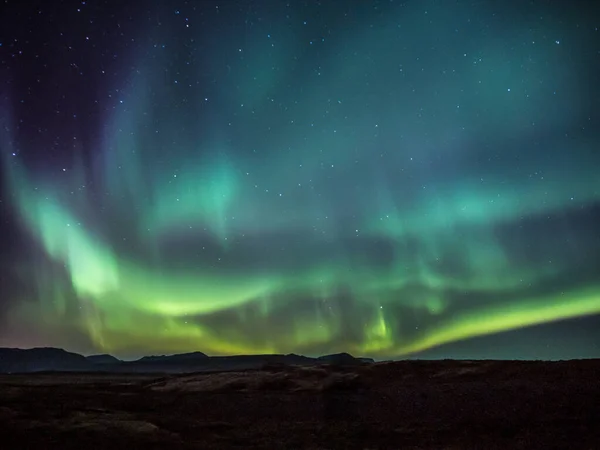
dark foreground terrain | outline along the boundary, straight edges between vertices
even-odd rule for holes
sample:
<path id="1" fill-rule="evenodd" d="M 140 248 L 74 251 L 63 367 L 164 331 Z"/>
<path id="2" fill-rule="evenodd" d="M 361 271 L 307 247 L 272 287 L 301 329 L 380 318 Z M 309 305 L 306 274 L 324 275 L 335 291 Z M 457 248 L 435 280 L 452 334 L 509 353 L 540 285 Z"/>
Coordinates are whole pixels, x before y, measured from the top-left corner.
<path id="1" fill-rule="evenodd" d="M 346 448 L 369 449 L 600 449 L 600 359 L 562 362 L 525 362 L 413 361 L 372 364 L 348 367 L 338 366 L 297 367 L 273 366 L 250 371 L 170 375 L 53 373 L 0 376 L 0 448 L 5 449 L 101 449 L 206 448 L 323 449 Z"/>

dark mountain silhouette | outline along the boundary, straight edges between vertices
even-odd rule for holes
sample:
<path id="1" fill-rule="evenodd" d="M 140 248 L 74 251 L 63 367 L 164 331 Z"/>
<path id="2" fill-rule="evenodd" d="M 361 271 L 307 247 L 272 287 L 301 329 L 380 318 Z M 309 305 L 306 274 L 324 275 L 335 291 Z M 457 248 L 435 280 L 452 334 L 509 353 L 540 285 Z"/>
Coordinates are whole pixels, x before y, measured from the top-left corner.
<path id="1" fill-rule="evenodd" d="M 162 356 L 148 356 L 129 363 L 124 367 L 127 371 L 140 372 L 179 372 L 236 370 L 259 369 L 266 366 L 281 365 L 310 365 L 319 364 L 318 359 L 292 354 L 285 355 L 281 354 L 249 355 L 219 356 L 209 356 L 200 352 Z"/>
<path id="2" fill-rule="evenodd" d="M 347 365 L 360 364 L 361 362 L 360 360 L 354 357 L 347 353 L 338 353 L 336 354 L 325 355 L 318 358 L 317 357 L 318 361 L 330 364 L 341 365 Z"/>
<path id="3" fill-rule="evenodd" d="M 53 371 L 86 371 L 93 370 L 94 365 L 83 356 L 78 354 L 55 348 L 36 348 L 30 349 L 0 348 L 0 372 L 5 373 L 28 372 Z"/>
<path id="4" fill-rule="evenodd" d="M 373 358 L 363 357 L 358 357 L 360 358 L 355 358 L 362 363 L 370 364 L 375 363 L 375 360 Z"/>
<path id="5" fill-rule="evenodd" d="M 115 357 L 111 355 L 107 354 L 100 354 L 98 355 L 92 355 L 87 357 L 87 360 L 95 364 L 118 364 L 122 362 L 122 361 Z"/>
<path id="6" fill-rule="evenodd" d="M 190 352 L 192 353 L 187 353 L 171 355 L 151 356 L 146 356 L 134 362 L 137 363 L 154 363 L 158 362 L 163 363 L 183 363 L 190 362 L 205 361 L 209 356 L 201 352 Z"/>
<path id="7" fill-rule="evenodd" d="M 109 354 L 94 355 L 86 357 L 57 348 L 14 349 L 9 348 L 0 348 L 0 373 L 19 373 L 53 371 L 58 372 L 102 372 L 125 373 L 181 373 L 215 371 L 259 369 L 268 367 L 289 366 L 305 366 L 325 364 L 336 365 L 354 365 L 372 362 L 369 358 L 356 358 L 346 353 L 330 355 L 314 358 L 293 354 L 242 355 L 230 356 L 209 356 L 201 352 L 156 356 L 147 356 L 134 361 L 122 361 Z"/>

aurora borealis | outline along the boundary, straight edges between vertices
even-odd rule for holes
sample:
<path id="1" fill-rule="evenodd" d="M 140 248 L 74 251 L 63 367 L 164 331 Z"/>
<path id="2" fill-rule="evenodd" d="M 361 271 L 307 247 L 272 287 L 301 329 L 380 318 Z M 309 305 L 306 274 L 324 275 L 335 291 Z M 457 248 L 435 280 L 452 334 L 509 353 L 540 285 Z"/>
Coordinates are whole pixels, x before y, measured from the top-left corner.
<path id="1" fill-rule="evenodd" d="M 402 357 L 479 336 L 600 314 L 600 152 L 599 101 L 600 21 L 578 2 L 358 1 L 97 2 L 92 0 L 51 6 L 8 2 L 1 17 L 0 71 L 3 234 L 0 346 L 52 345 L 119 355 L 200 350 L 210 354 L 291 352 L 313 354 L 341 351 L 377 357 Z M 590 349 L 571 349 L 574 357 Z"/>

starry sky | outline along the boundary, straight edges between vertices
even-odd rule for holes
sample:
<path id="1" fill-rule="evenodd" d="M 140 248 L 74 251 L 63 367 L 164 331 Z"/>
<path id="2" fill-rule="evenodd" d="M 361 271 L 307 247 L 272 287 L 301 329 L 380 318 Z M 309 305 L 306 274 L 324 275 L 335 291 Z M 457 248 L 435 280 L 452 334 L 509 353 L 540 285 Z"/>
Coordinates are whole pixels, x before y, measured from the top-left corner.
<path id="1" fill-rule="evenodd" d="M 66 0 L 53 2 L 6 0 L 0 6 L 0 249 L 0 347 L 57 346 L 86 353 L 107 352 L 120 356 L 200 350 L 209 354 L 294 353 L 313 355 L 342 351 L 374 357 L 578 358 L 600 356 L 600 42 L 600 15 L 590 1 L 296 1 Z"/>

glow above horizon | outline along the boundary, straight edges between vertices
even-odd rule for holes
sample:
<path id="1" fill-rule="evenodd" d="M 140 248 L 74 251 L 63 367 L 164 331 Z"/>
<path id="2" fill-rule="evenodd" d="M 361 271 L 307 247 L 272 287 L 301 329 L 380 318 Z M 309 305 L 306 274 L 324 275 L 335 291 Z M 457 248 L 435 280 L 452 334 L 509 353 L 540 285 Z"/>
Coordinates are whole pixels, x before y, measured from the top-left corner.
<path id="1" fill-rule="evenodd" d="M 458 340 L 562 319 L 600 313 L 600 280 L 595 256 L 600 249 L 597 230 L 581 223 L 600 201 L 598 132 L 574 133 L 585 105 L 585 89 L 576 66 L 563 64 L 570 52 L 557 38 L 515 51 L 507 60 L 505 54 L 527 29 L 505 30 L 505 43 L 486 37 L 484 28 L 469 31 L 476 47 L 459 38 L 445 40 L 455 26 L 443 20 L 443 8 L 434 9 L 427 15 L 441 24 L 434 39 L 422 25 L 422 9 L 403 7 L 373 18 L 378 27 L 358 23 L 349 32 L 305 42 L 282 24 L 268 34 L 258 27 L 248 32 L 243 45 L 212 51 L 206 65 L 177 63 L 176 32 L 149 31 L 143 36 L 170 43 L 162 50 L 155 46 L 124 65 L 105 107 L 102 134 L 88 149 L 61 149 L 65 164 L 28 164 L 13 119 L 2 142 L 9 190 L 16 216 L 45 256 L 25 263 L 26 279 L 35 280 L 34 297 L 12 302 L 10 321 L 76 329 L 99 351 L 119 354 L 132 351 L 167 352 L 199 350 L 211 354 L 294 352 L 312 354 L 338 351 L 377 356 L 407 355 Z M 208 70 L 213 87 L 191 82 Z M 170 65 L 179 67 L 166 84 L 163 67 Z M 456 7 L 456 23 L 473 13 Z M 414 46 L 398 41 L 409 33 Z M 308 54 L 319 44 L 321 54 Z"/>

